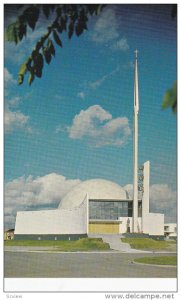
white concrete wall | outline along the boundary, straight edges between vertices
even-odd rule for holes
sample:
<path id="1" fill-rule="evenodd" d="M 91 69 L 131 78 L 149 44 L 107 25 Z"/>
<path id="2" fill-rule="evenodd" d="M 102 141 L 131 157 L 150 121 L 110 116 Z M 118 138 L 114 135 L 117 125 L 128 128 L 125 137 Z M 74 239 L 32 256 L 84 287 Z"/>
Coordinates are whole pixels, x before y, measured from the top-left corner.
<path id="1" fill-rule="evenodd" d="M 164 215 L 162 214 L 150 213 L 146 215 L 144 227 L 145 229 L 145 231 L 143 233 L 151 235 L 164 235 Z M 122 222 L 121 223 L 119 226 L 119 233 L 126 233 L 127 231 L 127 223 L 128 217 L 121 217 L 118 219 Z M 142 233 L 142 218 L 138 218 L 139 231 L 138 232 Z M 132 227 L 132 217 L 129 217 L 130 223 L 130 232 L 133 232 Z"/>
<path id="2" fill-rule="evenodd" d="M 148 213 L 144 221 L 144 233 L 152 235 L 164 235 L 164 214 L 152 213 Z"/>
<path id="3" fill-rule="evenodd" d="M 120 235 L 122 233 L 126 233 L 127 231 L 127 222 L 128 218 L 129 218 L 130 222 L 130 232 L 133 232 L 133 218 L 131 217 L 120 217 L 119 219 L 121 222 L 121 224 L 119 226 L 119 231 Z M 138 218 L 138 228 L 140 232 L 141 230 L 141 218 Z"/>
<path id="4" fill-rule="evenodd" d="M 87 198 L 80 206 L 71 210 L 61 209 L 54 210 L 34 211 L 27 211 L 17 212 L 16 222 L 15 227 L 15 234 L 83 234 L 87 233 Z"/>

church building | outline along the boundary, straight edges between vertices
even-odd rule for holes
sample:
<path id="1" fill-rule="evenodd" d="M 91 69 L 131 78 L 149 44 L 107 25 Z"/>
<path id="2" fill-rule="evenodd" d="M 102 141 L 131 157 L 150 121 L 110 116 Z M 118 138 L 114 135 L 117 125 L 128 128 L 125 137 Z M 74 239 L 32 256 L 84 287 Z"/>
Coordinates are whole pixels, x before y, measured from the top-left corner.
<path id="1" fill-rule="evenodd" d="M 145 162 L 142 166 L 138 166 L 138 115 L 139 109 L 138 78 L 137 51 L 136 49 L 135 68 L 134 97 L 134 134 L 133 189 L 133 196 L 118 184 L 104 179 L 93 179 L 84 181 L 76 186 L 61 199 L 58 208 L 53 210 L 31 211 L 23 211 L 17 212 L 15 228 L 15 239 L 39 239 L 37 240 L 50 239 L 57 240 L 62 239 L 66 239 L 70 240 L 88 236 L 90 234 L 112 234 L 135 233 L 141 233 L 158 236 L 164 236 L 164 214 L 153 213 L 149 211 L 150 161 Z"/>

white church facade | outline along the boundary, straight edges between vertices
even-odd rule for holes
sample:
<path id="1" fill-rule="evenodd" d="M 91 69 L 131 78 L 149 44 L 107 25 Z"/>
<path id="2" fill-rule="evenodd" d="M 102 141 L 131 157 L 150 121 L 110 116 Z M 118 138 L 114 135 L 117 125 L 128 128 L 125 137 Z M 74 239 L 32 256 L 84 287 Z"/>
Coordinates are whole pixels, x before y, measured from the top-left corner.
<path id="1" fill-rule="evenodd" d="M 91 179 L 83 182 L 74 187 L 68 194 L 64 196 L 60 203 L 58 208 L 53 210 L 31 211 L 23 211 L 17 213 L 15 231 L 15 239 L 51 239 L 55 240 L 64 239 L 70 240 L 88 236 L 90 234 L 123 234 L 129 232 L 134 232 L 133 225 L 133 200 L 128 192 L 118 184 L 107 180 L 99 179 Z M 164 236 L 164 214 L 152 213 L 149 210 L 149 171 L 150 163 L 146 162 L 142 168 L 142 191 L 139 192 L 138 207 L 137 232 L 151 235 L 160 236 Z"/>
<path id="2" fill-rule="evenodd" d="M 58 208 L 54 210 L 34 211 L 25 211 L 17 213 L 15 228 L 15 239 L 75 239 L 86 236 L 91 233 L 106 234 L 141 233 L 157 236 L 164 236 L 164 215 L 150 212 L 149 207 L 149 201 L 150 161 L 145 162 L 140 168 L 138 165 L 138 114 L 139 110 L 138 79 L 137 52 L 136 49 L 135 71 L 134 94 L 134 150 L 133 173 L 133 196 L 126 190 L 116 183 L 102 179 L 94 179 L 85 181 L 76 186 L 66 195 L 61 200 Z"/>

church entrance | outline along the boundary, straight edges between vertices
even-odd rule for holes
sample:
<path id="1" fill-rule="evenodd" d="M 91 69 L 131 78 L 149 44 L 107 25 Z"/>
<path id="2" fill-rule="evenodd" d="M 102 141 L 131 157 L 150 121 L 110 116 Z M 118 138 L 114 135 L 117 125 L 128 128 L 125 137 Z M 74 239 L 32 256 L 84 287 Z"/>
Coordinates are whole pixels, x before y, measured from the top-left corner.
<path id="1" fill-rule="evenodd" d="M 117 222 L 100 222 L 102 223 L 98 222 L 89 222 L 89 233 L 98 234 L 119 234 L 119 223 Z"/>

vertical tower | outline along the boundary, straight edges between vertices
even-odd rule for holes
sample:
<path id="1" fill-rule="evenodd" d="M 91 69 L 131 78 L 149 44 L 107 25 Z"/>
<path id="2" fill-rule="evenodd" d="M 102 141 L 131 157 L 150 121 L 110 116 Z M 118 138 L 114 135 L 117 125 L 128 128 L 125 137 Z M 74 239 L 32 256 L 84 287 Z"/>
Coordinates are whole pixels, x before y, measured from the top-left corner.
<path id="1" fill-rule="evenodd" d="M 133 209 L 133 227 L 132 231 L 136 233 L 137 231 L 138 233 L 138 118 L 139 104 L 138 85 L 138 61 L 137 63 L 138 57 L 138 50 L 135 50 L 135 65 L 134 84 L 134 133 L 133 162 Z"/>
<path id="2" fill-rule="evenodd" d="M 143 176 L 143 190 L 142 207 L 142 231 L 143 233 L 147 233 L 147 223 L 149 212 L 149 194 L 150 176 L 150 161 L 148 161 L 144 163 Z"/>

